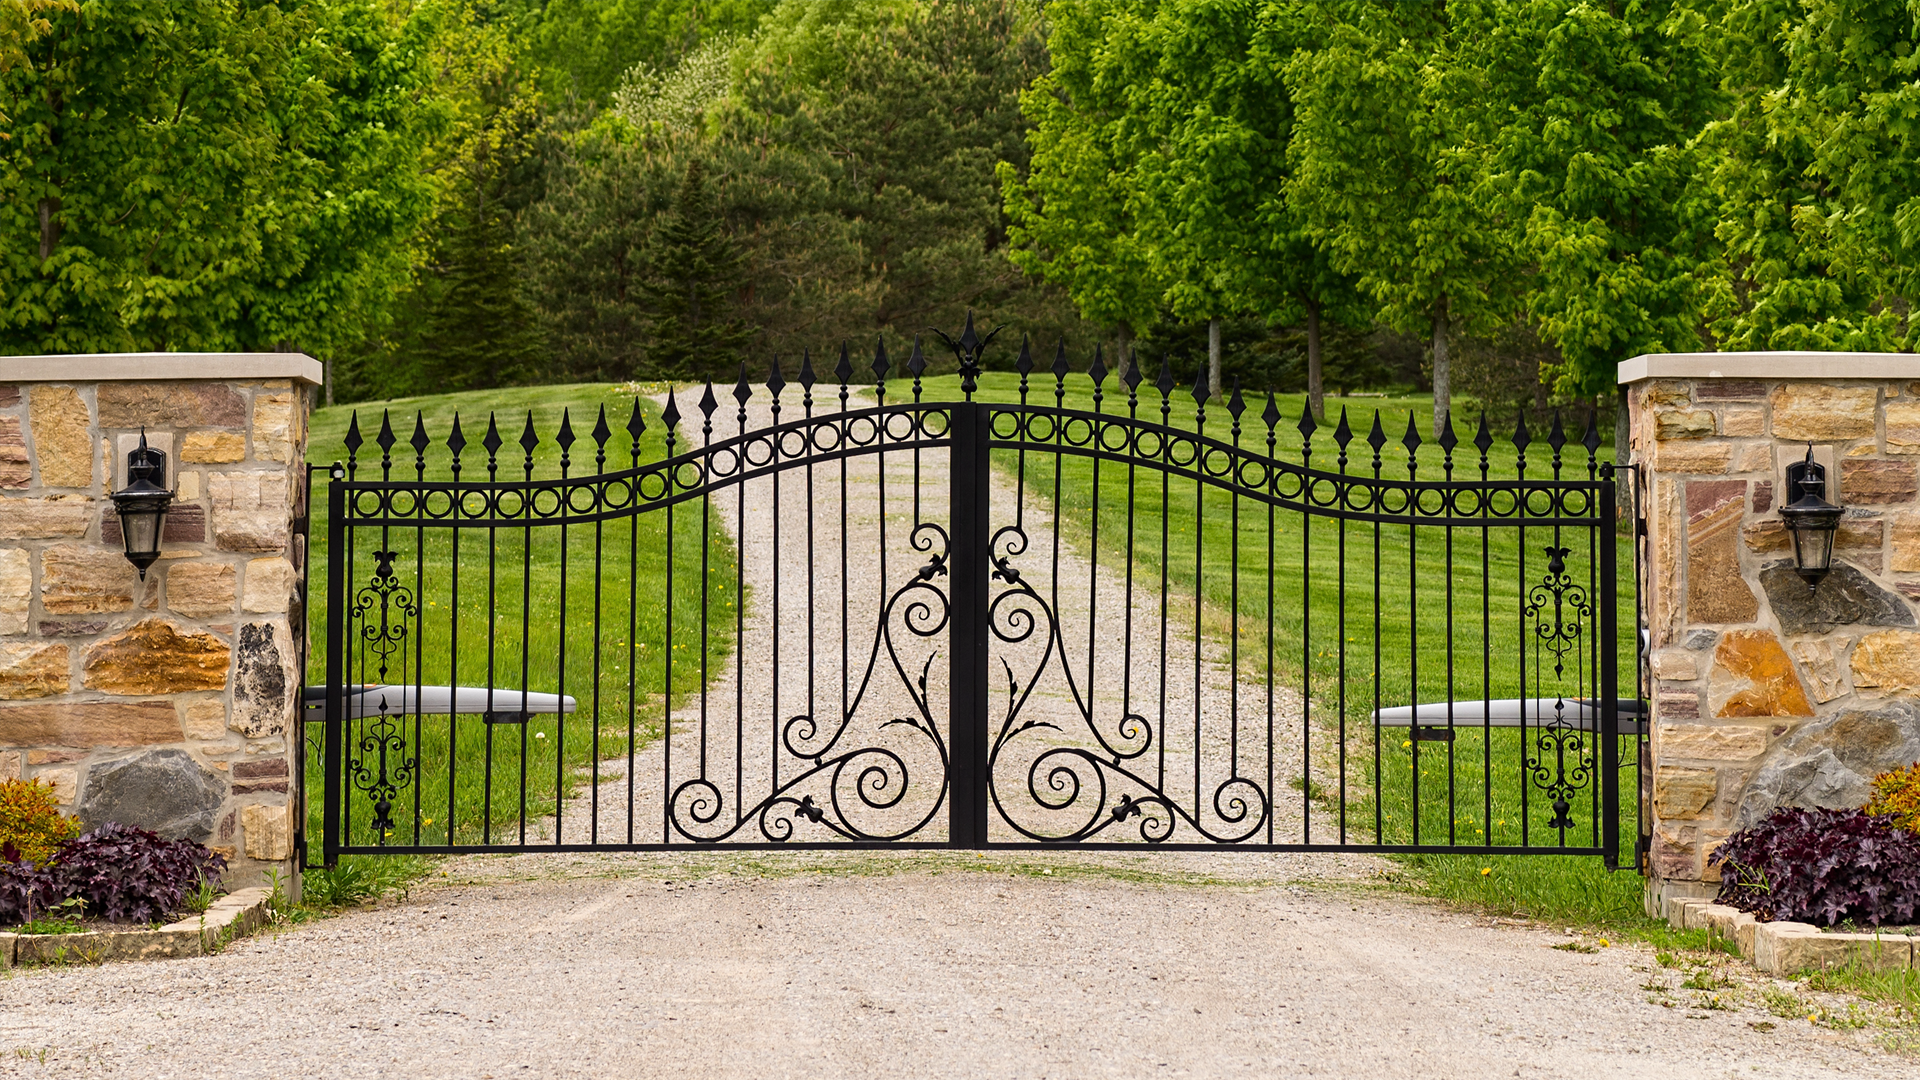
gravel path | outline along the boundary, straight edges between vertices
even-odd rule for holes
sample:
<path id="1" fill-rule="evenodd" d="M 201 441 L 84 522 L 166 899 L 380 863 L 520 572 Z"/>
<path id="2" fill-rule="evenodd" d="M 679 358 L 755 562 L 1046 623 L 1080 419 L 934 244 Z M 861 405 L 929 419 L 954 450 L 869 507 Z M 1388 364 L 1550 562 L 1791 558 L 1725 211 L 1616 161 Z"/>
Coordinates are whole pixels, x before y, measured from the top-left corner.
<path id="1" fill-rule="evenodd" d="M 1507 926 L 1348 887 L 1211 880 L 1156 857 L 1157 876 L 1123 858 L 834 857 L 717 855 L 473 858 L 405 901 L 238 943 L 215 958 L 17 972 L 0 981 L 0 1073 L 25 1077 L 871 1077 L 1671 1077 L 1910 1078 L 1916 1064 L 1875 1048 L 1876 1030 L 1834 1031 L 1762 1012 L 1757 979 L 1720 994 L 1729 1011 L 1688 1009 L 1694 994 L 1641 947 L 1614 946 L 1589 955 L 1552 949 L 1567 938 L 1543 929 Z M 1233 855 L 1194 856 L 1226 875 L 1249 868 Z"/>

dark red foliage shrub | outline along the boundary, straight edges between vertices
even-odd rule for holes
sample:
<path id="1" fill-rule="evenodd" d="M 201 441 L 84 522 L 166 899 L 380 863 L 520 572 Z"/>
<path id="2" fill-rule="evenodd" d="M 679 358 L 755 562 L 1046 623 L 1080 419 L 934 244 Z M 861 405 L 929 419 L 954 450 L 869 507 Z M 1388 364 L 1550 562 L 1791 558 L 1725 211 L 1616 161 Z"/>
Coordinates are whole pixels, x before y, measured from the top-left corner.
<path id="1" fill-rule="evenodd" d="M 16 925 L 37 916 L 55 899 L 53 877 L 49 872 L 19 858 L 19 850 L 7 844 L 6 855 L 16 857 L 0 858 L 0 926 Z"/>
<path id="2" fill-rule="evenodd" d="M 190 840 L 166 840 L 149 831 L 109 822 L 65 844 L 48 865 L 57 899 L 83 898 L 87 914 L 114 921 L 149 922 L 178 910 L 183 899 L 205 879 L 214 882 L 225 868 L 225 858 Z"/>
<path id="3" fill-rule="evenodd" d="M 1770 920 L 1793 920 L 1828 926 L 1847 920 L 1869 925 L 1912 923 L 1920 909 L 1920 836 L 1896 826 L 1893 815 L 1871 815 L 1862 811 L 1780 807 L 1758 823 L 1729 837 L 1709 859 L 1721 867 L 1720 901 Z"/>

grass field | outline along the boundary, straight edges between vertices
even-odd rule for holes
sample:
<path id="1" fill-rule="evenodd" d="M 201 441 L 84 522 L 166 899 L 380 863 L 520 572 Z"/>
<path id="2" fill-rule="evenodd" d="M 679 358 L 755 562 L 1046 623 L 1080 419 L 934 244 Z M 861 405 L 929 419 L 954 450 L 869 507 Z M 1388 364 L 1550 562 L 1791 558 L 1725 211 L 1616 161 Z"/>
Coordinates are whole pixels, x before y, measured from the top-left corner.
<path id="1" fill-rule="evenodd" d="M 573 716 L 540 715 L 523 724 L 486 723 L 478 714 L 403 716 L 395 724 L 406 748 L 389 754 L 389 777 L 413 758 L 410 782 L 400 786 L 388 842 L 427 845 L 514 842 L 584 779 L 579 769 L 652 740 L 660 731 L 669 682 L 676 702 L 703 683 L 703 671 L 730 655 L 733 633 L 734 544 L 694 501 L 669 516 L 659 511 L 593 526 L 478 529 L 406 528 L 355 530 L 340 552 L 329 550 L 326 477 L 315 476 L 309 684 L 324 685 L 327 665 L 326 561 L 349 557 L 350 605 L 367 604 L 355 625 L 345 682 L 467 686 L 568 694 L 579 702 Z M 565 412 L 576 436 L 568 472 L 576 477 L 597 472 L 592 431 L 602 404 L 615 435 L 607 444 L 607 469 L 626 468 L 631 460 L 625 427 L 635 396 L 606 386 L 557 386 L 452 394 L 321 410 L 313 416 L 308 460 L 317 465 L 347 458 L 344 438 L 356 410 L 362 436 L 357 477 L 381 476 L 379 433 L 383 409 L 391 415 L 396 437 L 390 474 L 396 479 L 447 480 L 453 475 L 446 441 L 458 412 L 465 441 L 461 478 L 485 481 L 488 413 L 500 423 L 499 480 L 525 478 L 529 457 L 518 442 L 530 411 L 541 442 L 532 453 L 532 476 L 543 480 L 560 475 L 561 449 L 554 440 Z M 406 626 L 383 657 L 381 640 L 366 636 L 381 625 L 375 551 L 396 551 L 388 624 Z M 347 830 L 354 843 L 379 842 L 370 826 L 369 797 L 347 799 Z M 663 456 L 663 428 L 652 402 L 639 401 L 648 429 L 640 441 L 642 464 Z M 309 834 L 320 836 L 322 768 L 311 742 L 308 753 Z M 377 734 L 371 722 L 357 722 L 346 754 L 378 774 L 378 745 L 358 743 Z M 423 471 L 409 442 L 418 413 L 430 440 Z M 711 633 L 697 633 L 704 603 Z M 669 649 L 668 611 L 679 620 Z"/>

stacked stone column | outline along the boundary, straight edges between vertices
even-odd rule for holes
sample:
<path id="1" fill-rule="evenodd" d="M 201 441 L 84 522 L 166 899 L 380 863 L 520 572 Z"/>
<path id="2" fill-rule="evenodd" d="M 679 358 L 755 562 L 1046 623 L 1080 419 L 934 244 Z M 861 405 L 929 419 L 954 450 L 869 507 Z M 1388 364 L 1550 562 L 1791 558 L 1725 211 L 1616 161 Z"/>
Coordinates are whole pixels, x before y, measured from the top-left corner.
<path id="1" fill-rule="evenodd" d="M 50 782 L 64 807 L 91 825 L 112 819 L 207 843 L 231 860 L 230 887 L 259 884 L 274 870 L 296 881 L 294 755 L 298 750 L 300 589 L 304 555 L 293 527 L 302 512 L 306 420 L 319 363 L 299 354 L 153 354 L 0 358 L 0 778 L 22 776 Z M 167 451 L 175 498 L 164 529 L 161 556 L 142 582 L 126 559 L 110 492 L 125 483 L 125 456 L 143 429 L 150 444 Z"/>
<path id="2" fill-rule="evenodd" d="M 1652 693 L 1649 908 L 1670 897 L 1712 894 L 1720 876 L 1709 857 L 1722 840 L 1780 805 L 1855 807 L 1865 801 L 1873 774 L 1920 760 L 1920 622 L 1920 501 L 1920 355 L 1728 353 L 1645 356 L 1621 365 L 1648 532 L 1645 596 Z M 1805 458 L 1810 443 L 1829 473 L 1829 499 L 1845 506 L 1830 576 L 1813 592 L 1795 572 L 1792 543 L 1780 517 L 1787 465 Z"/>

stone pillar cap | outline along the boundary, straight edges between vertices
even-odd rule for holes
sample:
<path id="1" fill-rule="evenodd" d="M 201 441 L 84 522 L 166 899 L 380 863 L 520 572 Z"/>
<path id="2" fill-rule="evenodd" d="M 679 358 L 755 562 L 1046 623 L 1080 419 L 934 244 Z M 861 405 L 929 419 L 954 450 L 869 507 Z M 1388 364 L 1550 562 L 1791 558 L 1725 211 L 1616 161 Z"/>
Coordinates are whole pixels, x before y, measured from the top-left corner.
<path id="1" fill-rule="evenodd" d="M 0 357 L 0 382 L 61 382 L 286 379 L 321 385 L 324 365 L 304 353 L 145 352 L 141 353 L 86 354 Z"/>
<path id="2" fill-rule="evenodd" d="M 1920 354 L 1872 352 L 1760 351 L 1748 352 L 1676 353 L 1640 355 L 1617 365 L 1617 383 L 1626 384 L 1653 378 L 1797 379 L 1824 381 L 1844 379 L 1871 380 L 1920 379 Z"/>

